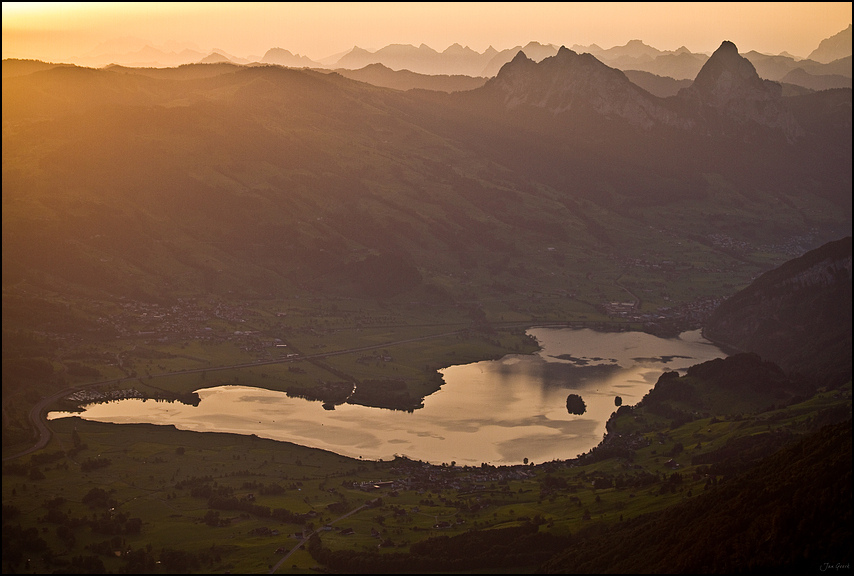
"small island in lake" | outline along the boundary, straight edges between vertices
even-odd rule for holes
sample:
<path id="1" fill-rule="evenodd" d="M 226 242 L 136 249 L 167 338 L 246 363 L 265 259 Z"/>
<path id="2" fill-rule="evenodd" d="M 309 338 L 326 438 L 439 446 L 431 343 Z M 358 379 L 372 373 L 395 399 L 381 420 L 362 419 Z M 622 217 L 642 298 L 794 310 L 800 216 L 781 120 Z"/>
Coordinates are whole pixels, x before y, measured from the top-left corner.
<path id="1" fill-rule="evenodd" d="M 568 394 L 566 402 L 567 411 L 571 414 L 580 415 L 586 413 L 586 405 L 580 395 L 574 394 Z"/>

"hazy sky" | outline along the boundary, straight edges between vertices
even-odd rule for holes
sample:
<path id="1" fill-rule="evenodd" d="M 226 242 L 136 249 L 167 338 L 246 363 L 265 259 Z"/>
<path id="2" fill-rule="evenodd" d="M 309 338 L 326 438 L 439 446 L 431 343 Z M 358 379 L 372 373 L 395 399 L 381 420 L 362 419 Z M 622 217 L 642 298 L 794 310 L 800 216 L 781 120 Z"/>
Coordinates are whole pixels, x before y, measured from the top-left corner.
<path id="1" fill-rule="evenodd" d="M 605 49 L 638 39 L 661 50 L 673 50 L 683 45 L 693 52 L 712 52 L 725 40 L 733 41 L 742 53 L 753 50 L 774 55 L 784 51 L 805 57 L 823 40 L 851 24 L 851 2 L 627 3 L 487 3 L 232 3 L 2 2 L 2 57 L 33 58 L 55 61 L 88 54 L 104 42 L 127 37 L 144 39 L 157 46 L 168 42 L 193 43 L 205 51 L 216 47 L 236 57 L 261 56 L 271 47 L 280 47 L 317 60 L 360 46 L 374 51 L 389 44 L 426 44 L 440 52 L 455 42 L 481 52 L 490 45 L 500 50 L 535 41 L 567 46 L 596 44 Z"/>

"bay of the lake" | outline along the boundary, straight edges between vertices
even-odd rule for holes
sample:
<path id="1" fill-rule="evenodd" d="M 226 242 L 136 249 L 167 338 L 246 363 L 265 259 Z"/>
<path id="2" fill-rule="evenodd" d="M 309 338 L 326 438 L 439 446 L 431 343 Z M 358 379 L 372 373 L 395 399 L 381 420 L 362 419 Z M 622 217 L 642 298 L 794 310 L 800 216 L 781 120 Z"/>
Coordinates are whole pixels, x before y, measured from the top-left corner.
<path id="1" fill-rule="evenodd" d="M 74 416 L 99 422 L 171 424 L 179 429 L 250 434 L 330 451 L 355 458 L 388 460 L 399 454 L 424 462 L 478 465 L 485 462 L 496 465 L 571 459 L 597 445 L 604 437 L 606 420 L 616 410 L 615 397 L 620 396 L 624 405 L 637 404 L 666 370 L 683 372 L 690 366 L 727 355 L 702 337 L 698 331 L 686 332 L 675 338 L 662 338 L 640 332 L 599 332 L 588 329 L 531 328 L 528 332 L 537 339 L 542 349 L 531 355 L 508 355 L 501 359 L 449 367 L 441 370 L 445 383 L 438 391 L 424 399 L 424 407 L 410 413 L 346 404 L 325 411 L 321 403 L 292 398 L 281 392 L 242 386 L 220 386 L 197 390 L 201 400 L 198 406 L 131 399 L 92 405 Z M 568 414 L 565 401 L 569 392 L 582 396 L 587 408 L 583 415 Z M 51 412 L 48 419 L 72 416 L 65 412 Z"/>

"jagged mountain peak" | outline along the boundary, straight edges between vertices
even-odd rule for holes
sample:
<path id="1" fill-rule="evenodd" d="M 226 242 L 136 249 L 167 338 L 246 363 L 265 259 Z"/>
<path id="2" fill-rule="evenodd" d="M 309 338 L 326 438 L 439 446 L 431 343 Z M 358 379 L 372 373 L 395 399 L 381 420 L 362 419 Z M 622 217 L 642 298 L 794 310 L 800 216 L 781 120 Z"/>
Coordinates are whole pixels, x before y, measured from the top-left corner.
<path id="1" fill-rule="evenodd" d="M 696 89 L 708 96 L 719 98 L 729 98 L 734 96 L 734 87 L 749 87 L 755 90 L 766 91 L 775 89 L 770 85 L 765 85 L 750 61 L 739 54 L 736 45 L 730 41 L 724 41 L 701 69 L 694 82 Z"/>
<path id="2" fill-rule="evenodd" d="M 523 50 L 519 50 L 516 55 L 510 62 L 509 64 L 511 64 L 525 61 L 526 62 L 533 62 L 533 60 L 529 59 Z"/>
<path id="3" fill-rule="evenodd" d="M 768 128 L 781 130 L 789 141 L 793 141 L 801 135 L 802 131 L 782 100 L 782 86 L 778 83 L 761 79 L 751 61 L 739 54 L 736 45 L 730 41 L 724 41 L 703 66 L 690 87 L 680 90 L 679 97 L 693 101 L 702 109 L 715 109 L 741 122 L 751 121 Z"/>
<path id="4" fill-rule="evenodd" d="M 458 43 L 454 43 L 444 50 L 441 54 L 448 55 L 459 54 L 463 54 L 474 53 L 468 46 L 464 47 Z"/>
<path id="5" fill-rule="evenodd" d="M 716 52 L 720 52 L 722 54 L 738 54 L 738 50 L 736 45 L 732 41 L 724 40 L 721 45 Z"/>
<path id="6" fill-rule="evenodd" d="M 764 130 L 780 131 L 789 142 L 797 140 L 804 132 L 782 98 L 782 87 L 777 83 L 760 78 L 752 63 L 740 54 L 735 44 L 725 40 L 701 69 L 692 85 L 679 91 L 678 99 L 683 103 L 663 101 L 633 84 L 623 72 L 607 65 L 589 53 L 580 54 L 561 45 L 556 54 L 537 63 L 520 50 L 484 88 L 496 95 L 506 109 L 511 110 L 520 107 L 544 109 L 556 116 L 568 113 L 580 119 L 592 119 L 594 115 L 614 120 L 619 119 L 641 129 L 650 129 L 655 126 L 668 126 L 685 130 L 697 130 L 705 134 L 727 134 L 749 139 Z"/>
<path id="7" fill-rule="evenodd" d="M 647 129 L 658 123 L 688 125 L 664 107 L 657 98 L 634 85 L 623 72 L 606 65 L 589 53 L 579 54 L 561 45 L 555 55 L 546 58 L 538 63 L 527 57 L 521 49 L 512 60 L 503 66 L 496 76 L 483 87 L 487 90 L 497 93 L 504 106 L 509 109 L 525 106 L 543 109 L 557 116 L 567 112 L 589 117 L 590 111 L 607 118 L 619 118 L 635 126 Z"/>
<path id="8" fill-rule="evenodd" d="M 556 56 L 560 56 L 565 57 L 572 55 L 577 55 L 577 53 L 567 48 L 563 45 L 561 46 L 560 46 L 556 55 Z"/>
<path id="9" fill-rule="evenodd" d="M 579 66 L 589 65 L 598 66 L 618 74 L 623 75 L 618 71 L 608 67 L 589 54 L 581 55 L 561 45 L 555 55 L 545 58 L 538 63 L 527 56 L 524 50 L 519 50 L 511 61 L 504 65 L 499 72 L 495 79 L 503 78 L 507 79 L 516 74 L 523 69 L 538 70 L 536 76 L 528 79 L 533 83 L 553 82 L 559 76 L 565 76 L 569 74 L 578 74 L 571 70 Z"/>

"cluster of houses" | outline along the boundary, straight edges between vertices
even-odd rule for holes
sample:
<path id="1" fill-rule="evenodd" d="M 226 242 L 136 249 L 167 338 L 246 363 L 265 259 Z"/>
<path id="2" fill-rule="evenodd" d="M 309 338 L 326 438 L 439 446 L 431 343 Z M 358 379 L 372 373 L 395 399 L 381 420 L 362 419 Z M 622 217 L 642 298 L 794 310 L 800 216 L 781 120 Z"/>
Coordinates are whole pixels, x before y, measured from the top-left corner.
<path id="1" fill-rule="evenodd" d="M 446 490 L 455 490 L 459 492 L 473 492 L 487 489 L 488 485 L 504 481 L 528 479 L 535 476 L 534 472 L 526 466 L 507 466 L 498 468 L 489 466 L 476 467 L 464 466 L 437 466 L 426 463 L 411 462 L 407 460 L 407 464 L 390 469 L 392 473 L 400 474 L 400 478 L 395 480 L 371 481 L 354 484 L 350 487 L 373 493 L 387 488 L 389 496 L 395 496 L 404 490 L 412 490 L 422 492 L 432 492 Z"/>
<path id="2" fill-rule="evenodd" d="M 289 351 L 281 339 L 262 336 L 261 331 L 252 329 L 236 330 L 225 328 L 224 324 L 232 326 L 243 323 L 260 314 L 248 308 L 249 303 L 233 304 L 211 301 L 204 307 L 193 300 L 179 299 L 177 304 L 169 306 L 130 300 L 122 301 L 119 305 L 121 312 L 98 318 L 97 323 L 114 327 L 118 338 L 144 338 L 150 343 L 190 339 L 213 343 L 233 342 L 239 345 L 241 349 L 260 358 L 283 358 L 288 356 Z"/>
<path id="3" fill-rule="evenodd" d="M 680 321 L 690 328 L 699 327 L 716 309 L 723 302 L 724 298 L 717 296 L 703 296 L 697 298 L 690 302 L 678 306 L 659 308 L 658 310 L 659 320 Z"/>
<path id="4" fill-rule="evenodd" d="M 141 399 L 145 396 L 135 388 L 128 389 L 115 389 L 111 390 L 89 389 L 78 390 L 65 397 L 66 400 L 81 404 L 87 404 L 117 400 L 121 400 L 135 398 Z"/>
<path id="5" fill-rule="evenodd" d="M 221 302 L 211 301 L 208 307 L 203 307 L 193 300 L 179 298 L 177 304 L 170 306 L 132 300 L 123 299 L 118 305 L 121 311 L 97 319 L 98 323 L 112 326 L 120 337 L 144 337 L 167 338 L 230 339 L 231 334 L 215 330 L 205 325 L 218 319 L 231 323 L 245 323 L 247 318 L 259 315 L 247 308 L 248 302 L 242 305 L 226 304 Z"/>

